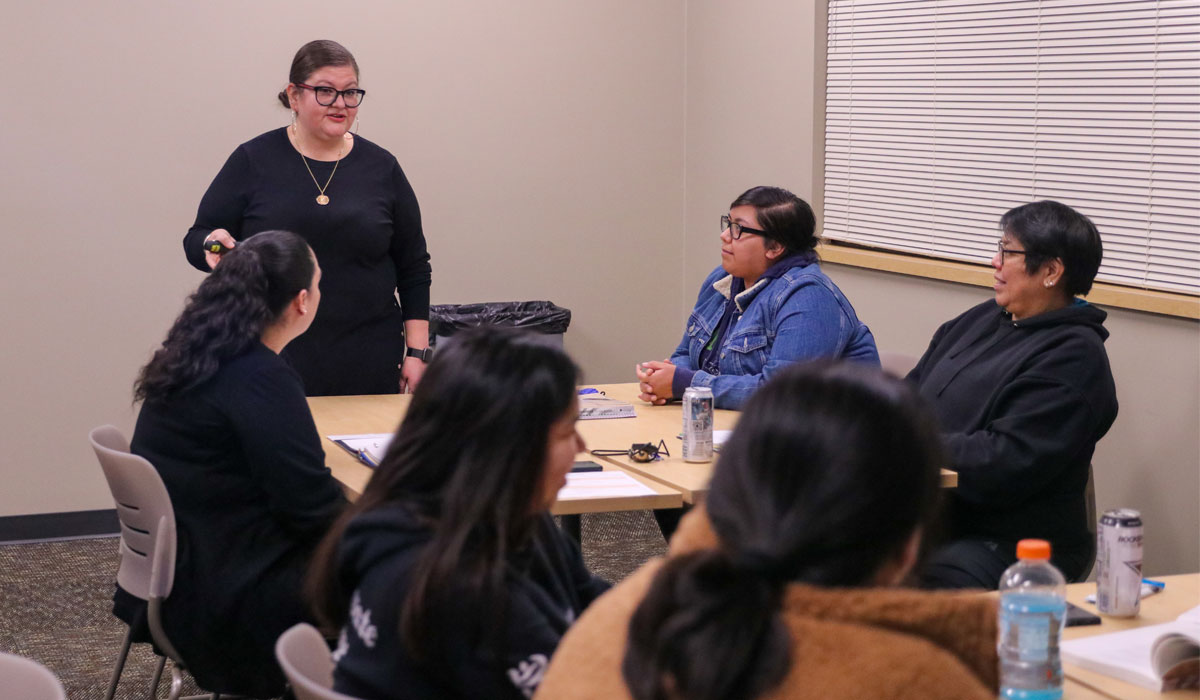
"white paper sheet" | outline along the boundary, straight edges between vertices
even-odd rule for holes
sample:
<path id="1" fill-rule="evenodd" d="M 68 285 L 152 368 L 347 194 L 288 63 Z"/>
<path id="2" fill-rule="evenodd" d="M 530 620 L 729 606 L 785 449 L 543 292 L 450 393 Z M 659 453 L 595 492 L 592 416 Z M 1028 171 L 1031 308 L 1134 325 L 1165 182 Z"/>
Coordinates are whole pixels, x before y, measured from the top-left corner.
<path id="1" fill-rule="evenodd" d="M 622 471 L 610 470 L 606 471 L 572 473 L 567 475 L 567 485 L 560 490 L 557 497 L 559 501 L 576 500 L 591 498 L 633 497 L 648 495 L 655 495 L 655 491 Z"/>

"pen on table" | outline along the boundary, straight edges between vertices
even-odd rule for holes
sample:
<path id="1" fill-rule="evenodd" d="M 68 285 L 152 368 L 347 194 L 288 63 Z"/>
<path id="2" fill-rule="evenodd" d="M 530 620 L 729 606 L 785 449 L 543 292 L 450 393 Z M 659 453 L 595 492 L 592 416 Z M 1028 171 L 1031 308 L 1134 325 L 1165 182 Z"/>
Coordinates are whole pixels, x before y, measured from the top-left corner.
<path id="1" fill-rule="evenodd" d="M 377 467 L 378 465 L 370 456 L 366 449 L 359 449 L 358 454 L 359 458 L 370 467 Z"/>
<path id="2" fill-rule="evenodd" d="M 1150 579 L 1142 578 L 1142 584 L 1146 585 L 1158 591 L 1159 591 L 1165 588 L 1165 582 Z"/>

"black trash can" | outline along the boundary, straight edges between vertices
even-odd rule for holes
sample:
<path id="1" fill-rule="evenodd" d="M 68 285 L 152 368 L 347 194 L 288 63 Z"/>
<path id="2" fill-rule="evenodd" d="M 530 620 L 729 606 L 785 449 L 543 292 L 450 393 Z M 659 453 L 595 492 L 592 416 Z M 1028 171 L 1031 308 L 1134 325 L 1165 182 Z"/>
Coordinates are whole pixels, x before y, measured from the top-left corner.
<path id="1" fill-rule="evenodd" d="M 486 325 L 493 325 L 528 329 L 544 335 L 547 344 L 563 348 L 563 335 L 568 328 L 571 320 L 571 311 L 548 301 L 525 301 L 521 302 L 492 302 L 460 304 L 433 305 L 430 309 L 430 323 L 431 345 L 436 348 L 438 344 L 449 338 L 462 329 Z"/>

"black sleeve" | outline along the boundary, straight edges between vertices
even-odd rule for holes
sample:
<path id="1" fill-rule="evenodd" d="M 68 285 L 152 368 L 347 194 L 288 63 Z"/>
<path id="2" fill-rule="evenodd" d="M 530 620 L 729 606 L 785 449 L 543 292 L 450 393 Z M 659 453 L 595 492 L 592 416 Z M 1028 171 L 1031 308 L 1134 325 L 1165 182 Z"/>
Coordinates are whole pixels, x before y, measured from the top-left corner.
<path id="1" fill-rule="evenodd" d="M 550 595 L 530 578 L 509 577 L 509 597 L 504 616 L 504 644 L 500 648 L 483 645 L 469 654 L 463 652 L 462 639 L 449 640 L 453 662 L 456 688 L 465 697 L 533 697 L 568 624 L 590 603 L 609 588 L 609 584 L 587 571 L 579 546 L 546 516 L 538 523 L 537 546 L 546 556 L 546 565 L 558 573 L 549 575 L 571 586 L 581 602 L 579 609 Z"/>
<path id="2" fill-rule="evenodd" d="M 322 535 L 345 503 L 343 492 L 324 463 L 324 452 L 299 379 L 287 366 L 277 365 L 266 367 L 252 374 L 240 385 L 238 396 L 227 404 L 233 426 L 254 479 L 266 500 L 269 511 L 286 528 L 303 539 Z"/>
<path id="3" fill-rule="evenodd" d="M 230 156 L 210 185 L 200 202 L 195 222 L 182 239 L 187 261 L 201 271 L 209 272 L 202 245 L 205 238 L 215 229 L 223 228 L 229 231 L 235 240 L 240 240 L 243 217 L 247 205 L 251 177 L 249 162 L 243 147 L 239 147 Z"/>
<path id="4" fill-rule="evenodd" d="M 419 206 L 414 192 L 398 163 L 393 168 L 394 206 L 392 214 L 394 229 L 389 253 L 395 266 L 398 295 L 404 320 L 428 320 L 429 314 L 431 275 L 430 258 L 423 233 Z"/>
<path id="5" fill-rule="evenodd" d="M 1000 389 L 989 410 L 986 423 L 978 431 L 943 433 L 952 467 L 960 475 L 956 494 L 968 502 L 990 504 L 1001 502 L 1017 504 L 1039 493 L 1069 465 L 1077 463 L 1084 452 L 1093 449 L 1104 418 L 1080 388 L 1062 380 L 1063 376 L 1081 376 L 1080 366 L 1094 365 L 1085 347 L 1081 351 L 1048 353 L 1036 359 L 1034 364 Z M 1098 366 L 1091 374 L 1099 381 L 1100 371 Z"/>

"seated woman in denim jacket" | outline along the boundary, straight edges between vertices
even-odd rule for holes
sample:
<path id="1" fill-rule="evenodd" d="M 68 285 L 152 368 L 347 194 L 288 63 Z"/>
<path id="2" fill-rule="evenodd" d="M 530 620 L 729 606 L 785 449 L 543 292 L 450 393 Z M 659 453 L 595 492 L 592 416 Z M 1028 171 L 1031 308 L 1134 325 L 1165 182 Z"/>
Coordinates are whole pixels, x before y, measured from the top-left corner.
<path id="1" fill-rule="evenodd" d="M 746 191 L 730 205 L 729 214 L 721 217 L 721 264 L 704 281 L 681 342 L 669 360 L 639 363 L 636 371 L 643 400 L 657 405 L 680 397 L 688 386 L 710 386 L 718 408 L 737 409 L 773 374 L 793 362 L 817 358 L 841 358 L 880 365 L 873 335 L 835 284 L 820 269 L 816 252 L 815 217 L 809 204 L 783 188 L 758 186 Z"/>

